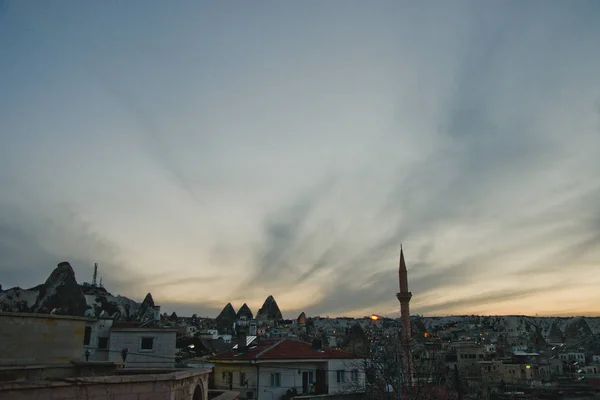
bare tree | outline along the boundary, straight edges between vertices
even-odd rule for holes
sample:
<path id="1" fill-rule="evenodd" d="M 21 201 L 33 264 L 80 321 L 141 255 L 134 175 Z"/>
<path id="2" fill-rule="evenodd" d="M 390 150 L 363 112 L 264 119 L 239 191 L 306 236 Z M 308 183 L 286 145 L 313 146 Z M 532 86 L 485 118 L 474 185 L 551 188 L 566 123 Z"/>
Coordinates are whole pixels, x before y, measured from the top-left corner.
<path id="1" fill-rule="evenodd" d="M 365 372 L 366 379 L 365 386 L 367 398 L 373 400 L 390 400 L 394 399 L 411 400 L 451 400 L 459 398 L 459 393 L 455 372 L 446 366 L 441 353 L 437 354 L 426 351 L 416 351 L 414 358 L 414 385 L 409 387 L 405 383 L 409 381 L 403 374 L 403 355 L 396 335 L 379 335 L 368 339 L 366 354 L 363 354 L 364 359 L 357 363 L 355 368 Z M 361 389 L 357 386 L 350 389 L 355 391 Z M 397 395 L 400 389 L 401 396 Z M 356 342 L 353 347 L 357 347 Z"/>

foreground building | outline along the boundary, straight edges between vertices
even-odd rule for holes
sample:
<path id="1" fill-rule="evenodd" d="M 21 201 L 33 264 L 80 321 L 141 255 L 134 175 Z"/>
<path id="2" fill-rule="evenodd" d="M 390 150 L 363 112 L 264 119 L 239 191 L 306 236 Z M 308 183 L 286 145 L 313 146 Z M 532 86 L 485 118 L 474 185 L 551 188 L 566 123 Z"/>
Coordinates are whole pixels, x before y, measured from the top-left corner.
<path id="1" fill-rule="evenodd" d="M 85 342 L 91 343 L 93 335 L 87 327 L 97 321 L 87 318 L 40 314 L 18 313 L 0 313 L 0 398 L 8 400 L 35 399 L 43 400 L 60 399 L 68 400 L 83 399 L 106 400 L 132 399 L 165 400 L 175 399 L 198 400 L 208 400 L 209 369 L 176 370 L 171 368 L 161 370 L 155 369 L 147 373 L 138 373 L 134 375 L 120 363 L 108 361 L 85 361 L 82 351 Z M 223 393 L 221 399 L 237 399 L 237 393 Z M 133 340 L 137 343 L 138 337 L 137 332 Z M 107 332 L 104 326 L 100 333 Z"/>
<path id="2" fill-rule="evenodd" d="M 356 394 L 365 392 L 364 360 L 353 354 L 341 351 L 323 348 L 318 340 L 311 344 L 289 339 L 256 341 L 247 342 L 243 339 L 240 346 L 228 352 L 212 357 L 210 361 L 214 364 L 214 380 L 216 388 L 239 391 L 240 398 L 249 399 L 268 400 L 281 398 L 282 396 L 295 394 L 299 395 Z"/>

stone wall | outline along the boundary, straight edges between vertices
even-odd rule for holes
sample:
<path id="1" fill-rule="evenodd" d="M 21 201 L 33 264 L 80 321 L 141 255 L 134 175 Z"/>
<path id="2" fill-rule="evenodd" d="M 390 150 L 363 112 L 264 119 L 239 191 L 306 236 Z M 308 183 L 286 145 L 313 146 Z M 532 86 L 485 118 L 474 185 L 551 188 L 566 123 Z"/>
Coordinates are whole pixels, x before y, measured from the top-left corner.
<path id="1" fill-rule="evenodd" d="M 13 313 L 7 313 L 1 312 L 0 318 L 0 366 L 15 365 L 56 364 L 67 363 L 72 360 L 80 360 L 85 327 L 87 318 L 39 314 Z"/>
<path id="2" fill-rule="evenodd" d="M 194 370 L 177 372 L 165 374 L 155 374 L 115 376 L 64 379 L 60 381 L 33 383 L 24 383 L 12 382 L 8 384 L 0 384 L 0 397 L 4 400 L 50 400 L 54 399 L 71 400 L 81 399 L 96 400 L 208 400 L 208 380 L 210 369 L 195 369 Z"/>
<path id="3" fill-rule="evenodd" d="M 106 362 L 72 362 L 68 364 L 39 365 L 21 366 L 0 366 L 0 381 L 14 381 L 18 380 L 25 381 L 37 381 L 53 379 L 61 379 L 77 377 L 113 375 L 117 370 L 117 364 Z"/>

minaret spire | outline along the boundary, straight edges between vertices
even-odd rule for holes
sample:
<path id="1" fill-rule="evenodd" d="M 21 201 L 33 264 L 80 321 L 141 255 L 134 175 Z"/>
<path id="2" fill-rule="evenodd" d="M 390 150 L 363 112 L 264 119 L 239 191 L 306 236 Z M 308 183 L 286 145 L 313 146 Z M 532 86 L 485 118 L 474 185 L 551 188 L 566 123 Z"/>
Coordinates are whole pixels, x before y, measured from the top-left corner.
<path id="1" fill-rule="evenodd" d="M 407 270 L 403 252 L 402 245 L 401 246 L 399 265 L 399 285 L 400 293 L 409 293 L 408 289 Z"/>

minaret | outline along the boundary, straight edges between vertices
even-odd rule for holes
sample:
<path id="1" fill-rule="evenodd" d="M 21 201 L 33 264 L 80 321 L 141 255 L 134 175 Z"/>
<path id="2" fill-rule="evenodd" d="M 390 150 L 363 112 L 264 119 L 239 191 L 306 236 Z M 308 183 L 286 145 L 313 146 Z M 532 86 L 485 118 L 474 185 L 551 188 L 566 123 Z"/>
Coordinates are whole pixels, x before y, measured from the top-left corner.
<path id="1" fill-rule="evenodd" d="M 399 266 L 399 293 L 397 293 L 397 299 L 400 301 L 401 313 L 402 333 L 400 341 L 400 345 L 402 350 L 403 364 L 403 381 L 405 385 L 410 387 L 414 385 L 414 367 L 411 346 L 411 324 L 409 307 L 409 303 L 412 297 L 412 293 L 408 291 L 407 269 L 404 258 L 402 246 L 401 247 Z"/>

